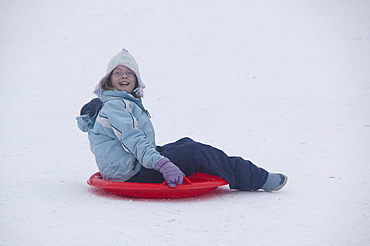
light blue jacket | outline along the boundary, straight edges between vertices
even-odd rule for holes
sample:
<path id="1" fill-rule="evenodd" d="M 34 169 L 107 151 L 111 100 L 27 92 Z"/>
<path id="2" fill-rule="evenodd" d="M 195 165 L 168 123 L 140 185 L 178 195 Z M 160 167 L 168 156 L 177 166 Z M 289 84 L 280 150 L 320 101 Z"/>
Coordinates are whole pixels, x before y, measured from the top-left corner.
<path id="1" fill-rule="evenodd" d="M 99 98 L 104 103 L 99 112 L 89 119 L 89 115 L 82 115 L 77 118 L 79 128 L 84 132 L 88 132 L 88 136 L 90 144 L 91 150 L 94 154 L 100 172 L 104 180 L 119 181 L 123 182 L 126 181 L 136 174 L 143 165 L 146 168 L 153 169 L 156 163 L 163 158 L 156 150 L 155 137 L 154 129 L 148 112 L 143 106 L 141 100 L 135 98 L 127 92 L 114 90 L 106 90 Z"/>

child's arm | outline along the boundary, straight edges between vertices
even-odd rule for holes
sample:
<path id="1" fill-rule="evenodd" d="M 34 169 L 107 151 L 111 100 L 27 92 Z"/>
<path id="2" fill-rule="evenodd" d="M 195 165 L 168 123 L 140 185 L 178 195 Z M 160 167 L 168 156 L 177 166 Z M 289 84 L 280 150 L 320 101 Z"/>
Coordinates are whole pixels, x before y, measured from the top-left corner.
<path id="1" fill-rule="evenodd" d="M 100 116 L 106 119 L 109 123 L 113 131 L 125 150 L 133 154 L 140 164 L 147 168 L 153 169 L 158 161 L 163 158 L 156 150 L 154 145 L 147 141 L 145 133 L 141 130 L 136 127 L 135 122 L 136 120 L 132 114 L 125 110 L 125 105 L 123 101 L 119 99 L 114 99 L 106 102 L 100 113 Z"/>

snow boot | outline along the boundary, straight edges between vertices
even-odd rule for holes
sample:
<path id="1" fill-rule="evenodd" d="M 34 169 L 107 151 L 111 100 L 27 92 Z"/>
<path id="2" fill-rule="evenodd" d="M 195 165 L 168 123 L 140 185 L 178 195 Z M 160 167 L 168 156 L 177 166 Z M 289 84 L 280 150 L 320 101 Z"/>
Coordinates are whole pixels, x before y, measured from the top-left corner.
<path id="1" fill-rule="evenodd" d="M 266 191 L 277 191 L 284 187 L 287 182 L 287 178 L 288 179 L 286 175 L 279 173 L 270 173 L 269 172 L 268 177 L 265 183 L 261 188 L 262 189 Z"/>

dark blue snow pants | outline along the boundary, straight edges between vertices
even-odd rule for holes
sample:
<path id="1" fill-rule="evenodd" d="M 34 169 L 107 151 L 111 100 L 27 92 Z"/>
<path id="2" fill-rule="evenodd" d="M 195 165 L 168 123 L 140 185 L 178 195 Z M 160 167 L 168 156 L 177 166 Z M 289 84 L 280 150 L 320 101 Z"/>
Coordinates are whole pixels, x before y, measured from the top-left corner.
<path id="1" fill-rule="evenodd" d="M 220 177 L 227 181 L 231 189 L 248 190 L 257 190 L 262 187 L 266 180 L 268 175 L 267 171 L 255 165 L 251 162 L 240 157 L 229 157 L 222 151 L 209 145 L 196 142 L 189 138 L 183 138 L 175 142 L 162 146 L 156 146 L 160 154 L 168 158 L 184 172 L 186 176 L 199 172 Z M 131 178 L 128 182 L 159 183 L 164 181 L 162 174 L 152 169 L 147 169 L 142 167 L 138 174 Z"/>

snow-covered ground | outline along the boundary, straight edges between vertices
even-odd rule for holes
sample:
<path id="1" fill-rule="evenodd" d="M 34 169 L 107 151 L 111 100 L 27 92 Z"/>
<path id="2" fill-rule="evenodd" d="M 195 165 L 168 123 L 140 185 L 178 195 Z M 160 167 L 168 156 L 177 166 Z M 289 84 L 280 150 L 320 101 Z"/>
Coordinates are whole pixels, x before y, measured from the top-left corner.
<path id="1" fill-rule="evenodd" d="M 81 1 L 1 0 L 0 5 L 0 171 L 0 246 L 33 245 L 290 245 L 370 245 L 370 0 L 268 0 L 262 1 L 244 0 L 215 1 L 205 0 L 154 1 L 134 0 Z M 286 173 L 289 177 L 288 185 L 279 192 L 245 192 L 231 191 L 225 186 L 205 196 L 175 200 L 150 200 L 119 197 L 88 186 L 86 181 L 97 169 L 88 145 L 87 136 L 77 129 L 75 119 L 82 105 L 93 97 L 93 87 L 104 73 L 107 62 L 124 47 L 134 55 L 140 66 L 143 79 L 147 86 L 144 104 L 151 112 L 157 133 L 157 144 L 161 145 L 185 136 L 219 147 L 231 155 L 240 155 L 269 170 Z"/>

